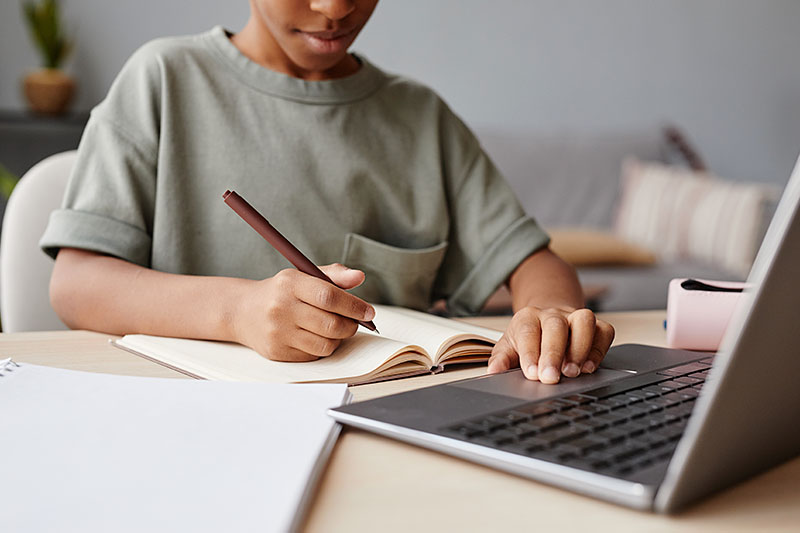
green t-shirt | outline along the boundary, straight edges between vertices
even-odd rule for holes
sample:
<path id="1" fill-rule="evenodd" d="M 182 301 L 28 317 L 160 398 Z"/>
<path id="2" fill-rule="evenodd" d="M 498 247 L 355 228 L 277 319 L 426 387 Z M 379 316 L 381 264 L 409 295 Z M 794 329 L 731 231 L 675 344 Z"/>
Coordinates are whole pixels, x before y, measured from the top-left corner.
<path id="1" fill-rule="evenodd" d="M 348 78 L 316 82 L 304 81 L 263 68 L 242 55 L 220 27 L 200 35 L 156 40 L 143 46 L 130 58 L 113 84 L 106 99 L 94 109 L 82 139 L 62 208 L 53 212 L 40 244 L 53 257 L 61 247 L 83 248 L 107 254 L 164 272 L 264 279 L 291 265 L 235 214 L 221 199 L 227 188 L 238 192 L 317 265 L 338 262 L 366 271 L 366 282 L 352 292 L 369 301 L 426 309 L 434 299 L 445 298 L 453 314 L 473 314 L 526 256 L 547 244 L 548 237 L 524 211 L 471 132 L 433 91 L 410 80 L 383 72 L 360 56 L 361 68 Z"/>

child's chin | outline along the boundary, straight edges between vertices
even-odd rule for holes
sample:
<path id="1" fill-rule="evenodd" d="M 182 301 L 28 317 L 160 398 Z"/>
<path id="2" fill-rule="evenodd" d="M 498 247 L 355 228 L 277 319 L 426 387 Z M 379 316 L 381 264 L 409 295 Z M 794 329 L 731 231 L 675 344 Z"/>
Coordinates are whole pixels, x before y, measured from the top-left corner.
<path id="1" fill-rule="evenodd" d="M 298 67 L 307 72 L 323 74 L 327 73 L 335 69 L 347 56 L 347 50 L 343 52 L 335 54 L 328 54 L 324 55 L 308 53 L 304 55 L 302 59 L 296 63 Z"/>

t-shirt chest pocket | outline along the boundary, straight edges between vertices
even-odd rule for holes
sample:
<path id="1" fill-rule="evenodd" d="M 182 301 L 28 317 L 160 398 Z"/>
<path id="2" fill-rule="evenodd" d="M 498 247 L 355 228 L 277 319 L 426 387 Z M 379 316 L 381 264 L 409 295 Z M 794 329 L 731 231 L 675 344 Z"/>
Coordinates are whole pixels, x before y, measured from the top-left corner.
<path id="1" fill-rule="evenodd" d="M 448 246 L 446 241 L 430 247 L 419 249 L 406 249 L 385 244 L 350 232 L 346 237 L 342 263 L 351 268 L 365 271 L 366 279 L 364 283 L 350 292 L 371 303 L 396 305 L 423 310 L 429 307 L 434 282 Z"/>

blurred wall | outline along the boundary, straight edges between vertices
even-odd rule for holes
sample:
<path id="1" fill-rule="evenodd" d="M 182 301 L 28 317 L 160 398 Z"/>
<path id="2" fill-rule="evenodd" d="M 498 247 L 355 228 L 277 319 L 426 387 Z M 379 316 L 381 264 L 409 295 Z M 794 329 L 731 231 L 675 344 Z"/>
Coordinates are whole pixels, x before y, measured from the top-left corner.
<path id="1" fill-rule="evenodd" d="M 784 183 L 800 149 L 800 1 L 788 0 L 383 0 L 354 47 L 387 70 L 406 74 L 431 84 L 467 122 L 476 128 L 590 134 L 616 131 L 652 129 L 668 121 L 681 125 L 716 172 L 730 178 Z M 77 40 L 75 53 L 67 69 L 77 76 L 81 90 L 74 108 L 87 110 L 101 99 L 125 58 L 141 43 L 157 36 L 201 32 L 218 23 L 236 31 L 245 23 L 249 10 L 246 0 L 139 0 L 135 2 L 100 0 L 61 0 L 67 24 Z M 22 108 L 19 81 L 26 69 L 37 66 L 37 57 L 22 24 L 19 0 L 0 1 L 0 108 Z"/>

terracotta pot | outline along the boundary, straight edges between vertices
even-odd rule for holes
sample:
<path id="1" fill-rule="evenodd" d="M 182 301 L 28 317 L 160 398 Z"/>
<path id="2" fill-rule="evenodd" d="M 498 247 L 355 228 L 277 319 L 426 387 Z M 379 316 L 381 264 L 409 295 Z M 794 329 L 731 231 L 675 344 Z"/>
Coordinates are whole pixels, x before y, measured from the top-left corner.
<path id="1" fill-rule="evenodd" d="M 27 74 L 22 82 L 25 96 L 30 109 L 35 112 L 55 115 L 63 113 L 71 102 L 74 93 L 75 85 L 73 79 L 62 71 L 57 69 L 41 69 Z"/>

